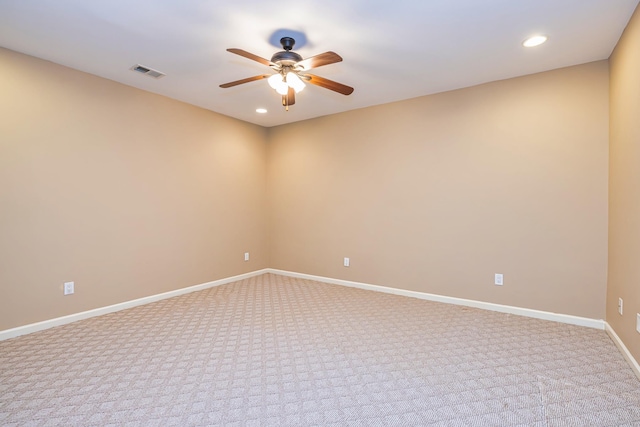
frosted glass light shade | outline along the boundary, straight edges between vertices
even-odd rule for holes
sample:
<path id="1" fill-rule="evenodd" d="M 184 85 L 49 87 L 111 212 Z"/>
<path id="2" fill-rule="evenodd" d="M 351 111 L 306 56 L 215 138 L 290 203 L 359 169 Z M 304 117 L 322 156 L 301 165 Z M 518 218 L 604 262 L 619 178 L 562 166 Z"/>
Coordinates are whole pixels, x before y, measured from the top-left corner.
<path id="1" fill-rule="evenodd" d="M 301 91 L 305 88 L 305 84 L 304 83 L 299 77 L 299 76 L 292 72 L 288 72 L 286 76 L 286 82 L 288 86 L 292 87 L 295 91 L 297 93 Z"/>
<path id="2" fill-rule="evenodd" d="M 283 81 L 283 77 L 279 74 L 274 74 L 268 78 L 268 82 L 271 87 L 276 90 L 284 83 Z"/>
<path id="3" fill-rule="evenodd" d="M 283 80 L 283 76 L 279 74 L 275 74 L 268 78 L 268 82 L 270 86 L 274 89 L 281 95 L 286 95 L 288 92 L 288 87 L 287 83 Z"/>

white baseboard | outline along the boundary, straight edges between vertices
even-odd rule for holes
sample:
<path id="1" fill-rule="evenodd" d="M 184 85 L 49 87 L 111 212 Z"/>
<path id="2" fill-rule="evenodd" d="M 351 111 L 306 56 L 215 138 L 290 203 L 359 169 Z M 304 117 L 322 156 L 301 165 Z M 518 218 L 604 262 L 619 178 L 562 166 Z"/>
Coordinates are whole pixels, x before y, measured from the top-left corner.
<path id="1" fill-rule="evenodd" d="M 524 308 L 465 299 L 407 290 L 344 280 L 268 268 L 266 272 L 286 276 L 317 281 L 351 287 L 422 299 L 432 301 L 477 308 L 511 314 L 581 326 L 604 330 L 605 328 L 605 321 L 600 319 L 594 319 Z"/>
<path id="2" fill-rule="evenodd" d="M 154 295 L 86 311 L 52 319 L 22 326 L 6 330 L 0 331 L 0 341 L 31 333 L 85 319 L 110 313 L 150 303 L 169 298 L 241 280 L 266 273 L 268 269 L 263 269 L 255 271 L 188 287 Z"/>
<path id="3" fill-rule="evenodd" d="M 605 322 L 605 329 L 607 333 L 611 338 L 622 354 L 623 356 L 631 367 L 638 379 L 640 379 L 640 366 L 619 337 L 614 330 L 609 324 L 608 322 Z"/>
<path id="4" fill-rule="evenodd" d="M 163 293 L 65 316 L 40 322 L 0 331 L 0 341 L 57 326 L 134 307 L 145 304 L 225 284 L 266 273 L 270 273 L 345 286 L 416 298 L 438 302 L 465 306 L 553 321 L 604 330 L 606 323 L 602 320 L 593 319 L 517 307 L 439 295 L 350 281 L 287 271 L 267 268 L 264 269 Z"/>

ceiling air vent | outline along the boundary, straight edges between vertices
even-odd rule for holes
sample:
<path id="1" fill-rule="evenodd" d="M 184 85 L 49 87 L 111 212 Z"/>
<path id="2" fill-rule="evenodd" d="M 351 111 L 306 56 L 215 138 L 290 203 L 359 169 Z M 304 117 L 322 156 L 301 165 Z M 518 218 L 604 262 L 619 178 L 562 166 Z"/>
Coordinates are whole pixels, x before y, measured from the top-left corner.
<path id="1" fill-rule="evenodd" d="M 137 64 L 130 68 L 133 71 L 158 79 L 165 76 L 165 74 L 161 72 L 139 64 Z"/>

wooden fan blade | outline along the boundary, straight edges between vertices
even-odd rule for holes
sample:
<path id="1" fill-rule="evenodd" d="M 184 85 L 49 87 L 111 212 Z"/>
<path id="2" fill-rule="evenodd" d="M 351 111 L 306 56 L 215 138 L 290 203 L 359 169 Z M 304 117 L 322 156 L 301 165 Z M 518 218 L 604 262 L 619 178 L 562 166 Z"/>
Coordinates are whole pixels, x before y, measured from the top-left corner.
<path id="1" fill-rule="evenodd" d="M 310 83 L 345 95 L 349 95 L 354 92 L 354 88 L 348 86 L 325 78 L 310 74 L 304 76 L 306 80 Z"/>
<path id="2" fill-rule="evenodd" d="M 253 54 L 244 50 L 235 48 L 228 48 L 227 51 L 252 60 L 260 63 L 264 65 L 269 66 L 274 65 L 272 62 L 266 59 Z"/>
<path id="3" fill-rule="evenodd" d="M 255 81 L 263 79 L 270 77 L 270 75 L 266 74 L 262 74 L 264 75 L 259 75 L 239 80 L 223 84 L 220 85 L 221 88 L 227 88 L 254 81 Z"/>
<path id="4" fill-rule="evenodd" d="M 340 62 L 343 60 L 339 55 L 331 51 L 330 51 L 310 57 L 296 63 L 296 66 L 302 67 L 302 70 L 308 70 L 322 66 Z"/>

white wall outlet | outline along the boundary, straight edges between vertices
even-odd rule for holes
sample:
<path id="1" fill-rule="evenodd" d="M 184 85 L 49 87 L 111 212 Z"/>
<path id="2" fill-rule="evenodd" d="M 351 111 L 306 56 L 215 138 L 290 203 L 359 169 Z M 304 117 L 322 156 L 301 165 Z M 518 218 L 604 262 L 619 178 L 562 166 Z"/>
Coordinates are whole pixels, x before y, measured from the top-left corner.
<path id="1" fill-rule="evenodd" d="M 63 289 L 64 295 L 69 295 L 74 293 L 74 282 L 66 282 L 64 283 L 64 287 Z"/>
<path id="2" fill-rule="evenodd" d="M 619 298 L 618 303 L 618 313 L 621 315 L 623 315 L 623 299 L 621 298 Z"/>
<path id="3" fill-rule="evenodd" d="M 637 317 L 636 328 L 637 332 L 640 333 L 640 313 L 637 313 Z"/>
<path id="4" fill-rule="evenodd" d="M 497 285 L 502 286 L 503 284 L 503 274 L 496 273 L 495 276 L 494 280 L 494 284 Z"/>
<path id="5" fill-rule="evenodd" d="M 350 266 L 350 260 L 347 256 L 346 258 L 345 256 L 343 264 L 345 268 Z"/>
<path id="6" fill-rule="evenodd" d="M 247 261 L 249 261 L 249 252 L 245 252 L 244 255 L 244 259 L 245 263 Z"/>

